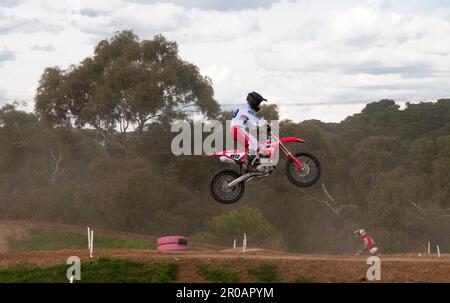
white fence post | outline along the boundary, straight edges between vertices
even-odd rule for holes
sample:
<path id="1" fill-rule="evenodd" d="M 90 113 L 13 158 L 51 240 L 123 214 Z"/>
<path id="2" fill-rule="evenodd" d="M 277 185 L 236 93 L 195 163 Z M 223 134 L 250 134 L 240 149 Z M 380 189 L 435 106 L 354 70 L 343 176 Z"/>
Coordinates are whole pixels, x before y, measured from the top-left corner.
<path id="1" fill-rule="evenodd" d="M 94 231 L 92 230 L 91 229 L 90 242 L 91 240 L 90 245 L 90 258 L 93 258 L 93 249 L 94 243 L 93 245 L 94 241 Z"/>
<path id="2" fill-rule="evenodd" d="M 91 242 L 90 233 L 90 228 L 88 225 L 87 229 L 88 241 L 88 251 L 90 251 Z"/>
<path id="3" fill-rule="evenodd" d="M 439 259 L 441 257 L 440 253 L 440 249 L 438 244 L 436 247 L 437 247 L 437 251 Z"/>

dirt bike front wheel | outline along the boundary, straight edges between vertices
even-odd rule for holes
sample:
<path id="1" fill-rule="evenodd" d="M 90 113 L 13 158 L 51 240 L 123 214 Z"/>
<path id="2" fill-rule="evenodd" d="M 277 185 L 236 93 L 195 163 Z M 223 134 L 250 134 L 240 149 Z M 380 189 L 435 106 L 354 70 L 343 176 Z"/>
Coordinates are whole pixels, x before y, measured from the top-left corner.
<path id="1" fill-rule="evenodd" d="M 211 180 L 210 189 L 211 194 L 216 201 L 223 204 L 231 204 L 236 202 L 243 196 L 245 189 L 245 183 L 241 182 L 237 184 L 232 187 L 227 187 L 228 184 L 237 178 L 241 175 L 239 173 L 233 170 L 221 170 L 214 175 Z"/>
<path id="2" fill-rule="evenodd" d="M 319 180 L 321 173 L 321 168 L 320 163 L 316 157 L 311 154 L 307 153 L 295 153 L 294 155 L 301 164 L 303 166 L 303 170 L 300 170 L 294 162 L 289 158 L 286 164 L 286 174 L 290 182 L 295 185 L 299 187 L 308 187 L 313 185 Z"/>

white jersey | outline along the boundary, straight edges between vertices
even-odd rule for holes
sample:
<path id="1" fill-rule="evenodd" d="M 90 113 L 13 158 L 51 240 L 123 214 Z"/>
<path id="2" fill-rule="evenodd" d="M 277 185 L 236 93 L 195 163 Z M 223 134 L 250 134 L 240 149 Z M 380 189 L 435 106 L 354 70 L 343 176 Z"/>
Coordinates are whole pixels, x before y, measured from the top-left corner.
<path id="1" fill-rule="evenodd" d="M 245 104 L 240 106 L 233 112 L 233 118 L 232 118 L 230 127 L 232 128 L 236 126 L 247 128 L 247 127 L 252 126 L 260 125 L 264 123 L 264 121 L 256 116 L 254 111 L 252 109 L 249 104 Z"/>

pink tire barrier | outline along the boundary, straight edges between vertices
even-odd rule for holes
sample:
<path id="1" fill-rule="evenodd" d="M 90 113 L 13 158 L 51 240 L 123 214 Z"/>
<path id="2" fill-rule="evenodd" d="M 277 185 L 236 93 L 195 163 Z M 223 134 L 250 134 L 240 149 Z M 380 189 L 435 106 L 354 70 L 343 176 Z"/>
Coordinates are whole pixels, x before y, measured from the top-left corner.
<path id="1" fill-rule="evenodd" d="M 163 252 L 172 251 L 187 251 L 187 247 L 186 245 L 172 244 L 166 244 L 158 246 L 158 251 L 165 251 Z"/>
<path id="2" fill-rule="evenodd" d="M 183 236 L 165 236 L 167 237 L 162 237 L 157 240 L 158 251 L 187 251 L 188 245 L 187 238 Z"/>
<path id="3" fill-rule="evenodd" d="M 177 244 L 181 242 L 182 243 L 187 243 L 187 238 L 183 236 L 163 236 L 165 237 L 160 237 L 157 241 L 157 245 L 172 244 Z"/>

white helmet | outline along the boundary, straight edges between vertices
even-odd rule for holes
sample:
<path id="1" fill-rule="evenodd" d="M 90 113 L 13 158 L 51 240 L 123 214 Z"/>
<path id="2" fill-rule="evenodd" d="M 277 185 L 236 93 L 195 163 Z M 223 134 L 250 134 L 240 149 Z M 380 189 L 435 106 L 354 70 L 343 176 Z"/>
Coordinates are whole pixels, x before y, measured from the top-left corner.
<path id="1" fill-rule="evenodd" d="M 356 234 L 358 236 L 362 236 L 366 235 L 366 231 L 363 229 L 359 229 L 355 231 L 354 230 L 354 234 Z"/>

